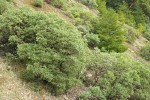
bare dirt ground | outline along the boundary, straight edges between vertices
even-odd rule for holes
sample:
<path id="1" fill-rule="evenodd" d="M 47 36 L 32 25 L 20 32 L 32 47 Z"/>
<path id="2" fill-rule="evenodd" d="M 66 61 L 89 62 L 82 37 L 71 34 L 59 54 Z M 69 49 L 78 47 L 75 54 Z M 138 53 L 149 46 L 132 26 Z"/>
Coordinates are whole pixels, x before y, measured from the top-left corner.
<path id="1" fill-rule="evenodd" d="M 77 86 L 69 90 L 69 92 L 67 94 L 59 96 L 59 97 L 52 96 L 49 92 L 43 89 L 41 91 L 35 92 L 29 88 L 27 83 L 22 81 L 19 77 L 19 75 L 18 74 L 20 69 L 16 69 L 15 71 L 12 69 L 17 67 L 15 66 L 10 66 L 6 63 L 4 59 L 0 57 L 0 100 L 76 100 L 76 99 L 81 92 L 86 90 L 86 87 L 82 86 Z M 145 61 L 145 60 L 141 58 L 139 54 L 139 49 L 143 46 L 144 46 L 147 41 L 145 38 L 141 37 L 139 37 L 133 44 L 129 44 L 129 48 L 127 52 L 126 53 L 131 57 L 139 61 L 146 63 L 148 65 L 150 65 L 150 62 Z"/>
<path id="2" fill-rule="evenodd" d="M 20 79 L 17 74 L 17 72 L 15 72 L 12 70 L 13 68 L 12 66 L 8 66 L 5 62 L 4 59 L 0 58 L 0 100 L 66 100 L 62 98 L 64 97 L 62 96 L 61 98 L 57 97 L 57 98 L 53 96 L 49 95 L 51 94 L 49 93 L 44 90 L 38 91 L 40 92 L 35 92 L 31 90 L 28 88 L 26 83 L 20 80 Z"/>
<path id="3" fill-rule="evenodd" d="M 18 67 L 14 66 L 9 66 L 2 57 L 1 59 L 0 57 L 0 100 L 76 100 L 76 99 L 81 92 L 87 89 L 83 86 L 77 86 L 69 90 L 67 94 L 59 96 L 56 97 L 51 95 L 52 94 L 44 89 L 41 90 L 37 92 L 35 92 L 28 87 L 29 84 L 25 82 L 20 79 L 18 74 L 20 69 L 16 69 Z M 15 68 L 15 71 L 14 69 Z"/>
<path id="4" fill-rule="evenodd" d="M 27 83 L 24 82 L 19 78 L 18 73 L 19 69 L 15 71 L 13 70 L 14 66 L 10 66 L 6 63 L 4 59 L 0 57 L 0 100 L 76 100 L 76 99 L 81 92 L 86 90 L 86 87 L 82 86 L 77 86 L 69 90 L 69 92 L 65 95 L 64 95 L 57 97 L 53 96 L 47 91 L 43 89 L 43 90 L 36 92 L 35 92 L 29 88 Z M 44 4 L 42 8 L 37 8 L 33 6 L 33 0 L 13 0 L 14 4 L 18 7 L 21 7 L 26 6 L 31 7 L 38 11 L 43 11 L 47 13 L 49 12 L 56 13 L 59 17 L 63 19 L 71 22 L 73 20 L 67 16 L 59 9 L 55 8 L 52 6 L 45 3 Z M 129 48 L 127 52 L 126 52 L 129 56 L 134 58 L 135 59 L 139 61 L 144 62 L 148 65 L 150 65 L 150 62 L 145 61 L 141 56 L 140 57 L 139 51 L 142 46 L 144 46 L 147 41 L 145 38 L 141 37 L 139 37 L 135 42 L 135 43 L 127 45 L 129 46 Z"/>
<path id="5" fill-rule="evenodd" d="M 28 87 L 28 83 L 27 83 L 23 81 L 19 78 L 19 67 L 13 66 L 9 66 L 5 61 L 0 55 L 0 100 L 76 100 L 76 99 L 80 93 L 86 89 L 86 87 L 82 86 L 77 86 L 69 90 L 69 91 L 66 95 L 62 95 L 57 97 L 51 95 L 50 92 L 47 91 L 43 89 L 43 90 L 36 92 L 35 92 Z M 54 7 L 48 4 L 44 3 L 43 7 L 42 8 L 38 8 L 33 6 L 33 0 L 13 0 L 14 5 L 17 7 L 27 7 L 25 6 L 32 8 L 37 11 L 41 11 L 47 13 L 54 13 L 60 17 L 61 18 L 67 21 L 72 22 L 73 22 L 73 20 L 64 14 L 61 10 Z M 18 68 L 16 69 L 14 71 L 14 68 Z"/>

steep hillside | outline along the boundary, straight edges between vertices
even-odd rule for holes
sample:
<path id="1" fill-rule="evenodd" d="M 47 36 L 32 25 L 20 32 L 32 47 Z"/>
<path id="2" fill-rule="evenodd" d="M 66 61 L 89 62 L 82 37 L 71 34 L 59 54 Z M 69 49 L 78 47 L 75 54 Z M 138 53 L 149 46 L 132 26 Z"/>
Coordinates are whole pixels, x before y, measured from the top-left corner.
<path id="1" fill-rule="evenodd" d="M 15 66 L 10 66 L 5 62 L 3 58 L 0 58 L 0 99 L 3 100 L 66 100 L 64 95 L 59 98 L 58 96 L 57 98 L 53 96 L 50 95 L 47 91 L 43 90 L 39 91 L 40 92 L 35 92 L 30 88 L 28 83 L 23 82 L 19 77 L 18 72 L 19 74 L 19 69 L 16 69 L 19 67 Z"/>
<path id="2" fill-rule="evenodd" d="M 139 53 L 141 48 L 144 46 L 145 46 L 145 44 L 149 41 L 144 38 L 145 37 L 139 36 L 141 37 L 137 38 L 133 44 L 129 44 L 129 48 L 128 49 L 127 54 L 132 57 L 136 60 L 140 61 L 138 62 L 143 62 L 150 66 L 150 62 L 143 59 Z"/>
<path id="3" fill-rule="evenodd" d="M 45 2 L 42 8 L 38 8 L 33 6 L 33 1 L 35 0 L 13 0 L 14 5 L 17 7 L 29 7 L 35 9 L 37 11 L 42 11 L 47 13 L 51 12 L 49 13 L 54 13 L 58 15 L 59 17 L 65 19 L 63 20 L 72 21 L 72 19 L 65 15 L 62 10 L 61 10 L 50 5 L 46 3 Z"/>
<path id="4" fill-rule="evenodd" d="M 51 95 L 48 91 L 48 90 L 43 89 L 37 92 L 33 92 L 35 91 L 31 88 L 34 88 L 31 83 L 27 83 L 21 80 L 19 77 L 18 72 L 19 74 L 19 69 L 16 69 L 19 67 L 14 66 L 10 66 L 5 62 L 3 58 L 0 58 L 0 100 L 75 100 L 77 97 L 82 91 L 86 90 L 85 87 L 80 87 L 82 86 L 75 87 L 71 90 L 65 95 L 59 96 L 56 97 Z"/>
<path id="5" fill-rule="evenodd" d="M 20 79 L 20 73 L 22 70 L 22 68 L 18 64 L 16 65 L 8 64 L 5 57 L 3 57 L 4 53 L 3 55 L 4 52 L 2 52 L 2 56 L 0 58 L 0 100 L 74 100 L 78 97 L 81 92 L 86 90 L 86 87 L 82 86 L 77 86 L 69 90 L 67 94 L 65 95 L 58 96 L 56 97 L 51 95 L 47 89 L 40 89 L 40 91 L 34 92 L 34 88 L 36 88 L 37 87 L 33 85 L 37 83 L 35 83 L 25 82 Z M 42 8 L 34 7 L 33 2 L 35 0 L 13 0 L 13 4 L 14 4 L 16 8 L 21 7 L 29 7 L 35 10 L 36 11 L 48 13 L 53 13 L 55 14 L 62 19 L 70 22 L 74 22 L 74 19 L 73 19 L 69 17 L 61 10 L 50 5 L 46 3 L 45 2 Z M 84 9 L 88 9 L 87 7 L 81 4 L 79 5 L 82 5 Z M 72 1 L 70 2 L 74 2 L 76 1 Z"/>
<path id="6" fill-rule="evenodd" d="M 144 29 L 147 20 L 144 15 L 146 20 L 144 24 L 142 22 L 144 19 L 137 18 L 136 14 L 142 10 L 133 14 L 124 10 L 128 6 L 132 8 L 135 2 L 131 5 L 123 4 L 116 2 L 116 4 L 112 3 L 111 0 L 99 0 L 96 5 L 90 0 L 87 5 L 84 1 L 72 0 L 64 0 L 63 7 L 58 6 L 44 2 L 41 7 L 34 7 L 34 0 L 12 0 L 12 4 L 16 10 L 10 13 L 4 13 L 4 18 L 0 11 L 0 19 L 2 24 L 0 24 L 0 44 L 2 49 L 0 55 L 0 100 L 127 100 L 148 100 L 150 97 L 150 78 L 148 77 L 150 74 L 150 61 L 146 60 L 141 56 L 140 51 L 146 44 L 150 43 L 143 35 L 146 30 Z M 25 9 L 17 10 L 23 7 L 31 8 L 32 10 Z M 8 60 L 12 60 L 16 63 L 13 63 Z M 11 19 L 12 15 L 16 16 Z M 10 22 L 10 26 L 6 25 Z M 92 7 L 88 5 L 89 3 Z M 135 19 L 132 17 L 135 16 Z"/>

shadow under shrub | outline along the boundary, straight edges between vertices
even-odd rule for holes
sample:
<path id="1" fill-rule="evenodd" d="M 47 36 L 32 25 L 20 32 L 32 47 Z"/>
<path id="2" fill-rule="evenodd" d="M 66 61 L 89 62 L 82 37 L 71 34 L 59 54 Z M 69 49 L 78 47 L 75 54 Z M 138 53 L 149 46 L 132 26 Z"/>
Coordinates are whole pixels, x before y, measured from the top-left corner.
<path id="1" fill-rule="evenodd" d="M 45 13 L 31 11 L 30 9 L 24 8 L 19 8 L 21 9 L 16 9 L 3 14 L 3 16 L 0 16 L 0 29 L 0 44 L 3 44 L 5 48 L 9 50 L 9 54 L 10 53 L 22 60 L 24 65 L 26 65 L 26 69 L 23 74 L 24 79 L 33 80 L 39 79 L 47 82 L 53 86 L 57 95 L 60 94 L 64 93 L 66 91 L 71 87 L 79 83 L 78 77 L 79 77 L 81 72 L 85 65 L 86 59 L 86 55 L 87 47 L 83 40 L 79 31 L 72 25 L 71 24 L 64 21 L 56 16 L 52 14 L 43 14 Z"/>
<path id="2" fill-rule="evenodd" d="M 43 0 L 34 0 L 34 6 L 38 7 L 42 7 L 44 2 Z"/>

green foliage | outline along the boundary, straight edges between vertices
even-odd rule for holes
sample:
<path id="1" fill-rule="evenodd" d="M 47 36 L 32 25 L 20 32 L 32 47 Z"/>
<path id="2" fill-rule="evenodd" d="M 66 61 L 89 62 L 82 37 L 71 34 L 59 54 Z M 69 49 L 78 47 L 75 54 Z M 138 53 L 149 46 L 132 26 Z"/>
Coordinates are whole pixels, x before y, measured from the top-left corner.
<path id="1" fill-rule="evenodd" d="M 127 42 L 132 43 L 136 40 L 137 37 L 136 36 L 137 30 L 133 27 L 129 26 L 125 24 L 123 27 L 124 31 L 126 32 L 125 36 L 127 40 Z"/>
<path id="2" fill-rule="evenodd" d="M 90 48 L 92 48 L 97 47 L 100 42 L 97 34 L 86 34 L 85 37 L 87 40 L 87 42 Z"/>
<path id="3" fill-rule="evenodd" d="M 134 19 L 134 14 L 133 16 L 132 12 L 128 6 L 129 5 L 125 2 L 123 2 L 123 4 L 119 7 L 117 11 L 119 15 L 121 11 L 122 14 L 123 12 L 123 16 L 126 18 L 124 20 L 126 24 L 131 25 L 129 26 L 135 27 L 136 25 L 136 23 Z"/>
<path id="4" fill-rule="evenodd" d="M 75 0 L 91 8 L 93 8 L 97 7 L 96 0 Z"/>
<path id="5" fill-rule="evenodd" d="M 0 15 L 1 15 L 10 8 L 10 4 L 6 1 L 4 0 L 0 0 Z"/>
<path id="6" fill-rule="evenodd" d="M 52 0 L 50 1 L 52 5 L 58 8 L 62 8 L 63 6 L 68 0 Z"/>
<path id="7" fill-rule="evenodd" d="M 137 30 L 136 35 L 138 37 L 142 35 L 145 29 L 145 28 L 140 22 L 137 26 Z"/>
<path id="8" fill-rule="evenodd" d="M 150 29 L 147 29 L 144 33 L 144 37 L 148 40 L 150 41 Z"/>
<path id="9" fill-rule="evenodd" d="M 148 23 L 147 25 L 146 23 L 145 28 L 144 34 L 143 34 L 146 39 L 150 41 L 150 30 L 149 26 L 150 26 Z"/>
<path id="10" fill-rule="evenodd" d="M 91 56 L 91 61 L 89 63 L 89 67 L 87 68 L 87 72 L 88 72 L 93 75 L 92 76 L 92 78 L 90 74 L 90 78 L 88 75 L 84 75 L 86 76 L 85 79 L 82 80 L 84 80 L 86 85 L 92 85 L 92 86 L 97 84 L 98 82 L 98 80 L 101 76 L 103 74 L 108 70 L 111 70 L 108 68 L 112 68 L 115 63 L 116 63 L 116 59 L 114 57 L 107 53 L 101 53 L 99 49 L 98 48 L 94 48 L 96 49 L 92 51 Z"/>
<path id="11" fill-rule="evenodd" d="M 5 1 L 11 2 L 13 0 L 7 0 Z"/>
<path id="12" fill-rule="evenodd" d="M 114 9 L 118 9 L 123 2 L 125 0 L 105 0 L 106 2 L 106 6 L 108 7 L 112 7 Z"/>
<path id="13" fill-rule="evenodd" d="M 44 2 L 43 0 L 34 0 L 34 6 L 38 7 L 42 7 Z"/>
<path id="14" fill-rule="evenodd" d="M 137 9 L 136 7 L 132 13 L 134 17 L 134 19 L 137 24 L 141 23 L 144 24 L 147 20 L 146 16 L 143 11 L 141 7 L 137 7 Z"/>
<path id="15" fill-rule="evenodd" d="M 150 17 L 150 12 L 149 14 L 150 10 L 150 1 L 148 0 L 140 0 L 136 2 L 138 3 L 136 4 L 140 4 L 137 6 L 140 6 L 145 15 L 148 15 L 146 16 Z"/>
<path id="16" fill-rule="evenodd" d="M 34 82 L 30 83 L 30 84 L 29 88 L 34 91 L 36 92 L 42 90 L 42 88 L 43 88 L 41 83 L 39 82 Z"/>
<path id="17" fill-rule="evenodd" d="M 90 89 L 80 95 L 81 100 L 92 100 L 89 98 L 96 98 L 96 100 L 125 100 L 129 99 L 134 100 L 143 100 L 150 99 L 150 88 L 149 83 L 150 85 L 150 81 L 149 74 L 150 76 L 150 71 L 149 67 L 132 59 L 128 57 L 124 54 L 111 53 L 111 54 L 106 53 L 102 53 L 96 50 L 96 51 L 93 52 L 93 58 L 92 56 L 91 66 L 90 64 L 87 72 L 91 72 L 89 73 L 92 74 L 90 78 L 94 81 L 93 82 L 91 85 L 95 86 L 93 87 L 96 88 L 92 94 Z"/>
<path id="18" fill-rule="evenodd" d="M 90 87 L 87 91 L 80 94 L 79 99 L 80 100 L 106 100 L 106 99 L 99 87 Z"/>
<path id="19" fill-rule="evenodd" d="M 21 73 L 21 79 L 28 81 L 30 81 L 34 79 L 35 79 L 35 77 L 34 73 L 30 70 L 23 70 Z"/>
<path id="20" fill-rule="evenodd" d="M 142 57 L 143 57 L 147 60 L 150 61 L 150 43 L 147 43 L 147 45 L 141 48 L 140 52 Z"/>
<path id="21" fill-rule="evenodd" d="M 85 65 L 86 58 L 87 47 L 82 38 L 80 33 L 73 25 L 66 22 L 56 16 L 52 14 L 46 14 L 39 12 L 34 12 L 29 9 L 25 8 L 20 8 L 22 9 L 18 9 L 10 11 L 0 16 L 0 19 L 4 19 L 0 21 L 0 33 L 1 37 L 0 38 L 0 42 L 6 50 L 19 58 L 22 62 L 22 63 L 26 65 L 26 69 L 23 74 L 23 78 L 27 79 L 28 80 L 39 80 L 48 82 L 53 88 L 56 94 L 60 94 L 63 93 L 71 87 L 78 83 L 80 83 L 79 82 L 78 78 Z"/>
<path id="22" fill-rule="evenodd" d="M 107 9 L 106 8 L 106 1 L 104 0 L 97 0 L 97 6 L 98 4 L 97 9 L 101 14 L 106 13 Z"/>
<path id="23" fill-rule="evenodd" d="M 126 22 L 135 25 L 135 26 L 139 24 L 140 23 L 144 24 L 144 22 L 145 24 L 147 20 L 148 22 L 147 16 L 149 16 L 149 13 L 148 13 L 150 10 L 149 11 L 150 5 L 149 7 L 150 1 L 148 0 L 113 0 L 115 1 L 110 0 L 106 0 L 106 3 L 107 7 L 110 7 L 116 10 L 117 11 L 121 11 L 125 14 L 126 18 Z"/>
<path id="24" fill-rule="evenodd" d="M 89 34 L 90 30 L 90 28 L 88 26 L 84 25 L 80 25 L 81 23 L 80 21 L 79 23 L 77 22 L 79 25 L 77 25 L 77 28 L 81 33 L 83 35 Z"/>
<path id="25" fill-rule="evenodd" d="M 11 7 L 7 1 L 0 0 L 0 44 L 2 49 L 7 53 L 9 58 L 21 62 L 25 67 L 21 74 L 21 78 L 25 80 L 37 82 L 32 84 L 31 87 L 33 90 L 38 91 L 41 89 L 40 84 L 45 83 L 51 87 L 52 91 L 57 95 L 64 93 L 69 89 L 80 82 L 79 78 L 83 77 L 83 82 L 88 86 L 93 86 L 79 96 L 79 100 L 146 100 L 150 100 L 150 70 L 146 65 L 137 62 L 123 54 L 117 54 L 119 52 L 123 52 L 127 49 L 124 43 L 126 40 L 131 43 L 144 32 L 144 36 L 150 41 L 150 34 L 148 22 L 150 15 L 150 0 L 75 0 L 81 3 L 75 2 L 71 0 L 45 0 L 45 2 L 49 3 L 58 8 L 62 9 L 66 15 L 73 19 L 74 26 L 57 17 L 56 15 L 36 12 L 26 8 L 15 9 L 10 11 L 7 9 Z M 141 49 L 140 53 L 146 60 L 150 61 L 150 46 L 149 43 Z M 82 5 L 83 4 L 91 8 L 95 8 L 96 6 L 99 12 L 98 16 Z M 34 5 L 42 8 L 44 0 L 35 0 Z M 99 50 L 106 52 L 116 51 L 117 53 L 103 53 Z M 92 50 L 96 48 L 98 50 Z M 84 76 L 80 76 L 83 74 L 84 72 Z"/>
<path id="26" fill-rule="evenodd" d="M 77 26 L 77 27 L 83 34 L 84 35 L 90 32 L 91 29 L 93 29 L 92 22 L 94 19 L 95 21 L 95 16 L 88 10 L 84 8 L 82 7 L 84 6 L 82 6 L 77 3 L 75 3 L 69 2 L 65 4 L 63 8 L 64 12 L 65 10 L 66 15 L 70 16 L 69 17 L 74 19 L 75 21 L 75 26 Z"/>
<path id="27" fill-rule="evenodd" d="M 85 9 L 82 9 L 84 8 L 80 5 L 76 3 L 69 2 L 68 4 L 65 4 L 63 10 L 67 12 L 65 13 L 70 17 L 77 18 L 81 18 L 79 19 L 86 20 L 84 22 L 88 21 L 92 19 L 94 17 L 92 13 Z"/>
<path id="28" fill-rule="evenodd" d="M 125 42 L 125 36 L 124 38 L 125 33 L 122 29 L 120 24 L 118 22 L 118 17 L 117 13 L 116 13 L 112 10 L 108 10 L 103 16 L 99 18 L 99 20 L 96 25 L 95 28 L 96 33 L 95 31 L 95 33 L 99 35 L 100 42 L 99 45 L 100 50 L 103 46 L 107 51 L 110 51 L 123 52 L 127 49 L 125 45 L 123 45 L 124 40 Z"/>

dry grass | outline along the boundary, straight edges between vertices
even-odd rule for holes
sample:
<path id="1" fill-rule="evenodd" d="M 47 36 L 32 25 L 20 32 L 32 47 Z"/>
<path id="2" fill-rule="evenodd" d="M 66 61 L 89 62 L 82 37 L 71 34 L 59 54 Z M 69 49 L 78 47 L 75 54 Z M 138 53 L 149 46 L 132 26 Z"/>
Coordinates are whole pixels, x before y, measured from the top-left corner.
<path id="1" fill-rule="evenodd" d="M 60 97 L 51 96 L 51 94 L 47 91 L 43 89 L 40 91 L 36 92 L 32 91 L 28 86 L 30 85 L 28 83 L 24 82 L 19 78 L 18 73 L 20 71 L 19 67 L 14 71 L 15 66 L 8 66 L 8 64 L 4 62 L 4 59 L 0 58 L 0 100 L 75 100 L 76 98 L 80 93 L 81 92 L 85 90 L 85 87 L 83 86 L 76 87 L 72 89 L 65 95 L 59 96 Z M 75 21 L 74 20 L 70 18 L 66 15 L 65 15 L 63 11 L 52 6 L 48 4 L 44 3 L 43 7 L 42 8 L 38 8 L 33 6 L 33 0 L 13 0 L 14 5 L 17 7 L 21 7 L 26 6 L 32 8 L 37 11 L 40 11 L 48 13 L 54 13 L 60 17 L 61 18 L 67 21 L 71 22 Z"/>
<path id="2" fill-rule="evenodd" d="M 134 59 L 140 61 L 138 62 L 142 62 L 150 66 L 150 62 L 147 61 L 142 58 L 139 53 L 141 48 L 141 47 L 146 46 L 144 45 L 148 42 L 147 41 L 144 37 L 140 36 L 141 37 L 137 38 L 133 44 L 128 44 L 129 47 L 126 53 L 131 57 L 134 58 Z"/>
<path id="3" fill-rule="evenodd" d="M 35 92 L 31 90 L 28 86 L 28 83 L 23 82 L 18 76 L 18 72 L 13 71 L 12 69 L 13 67 L 7 65 L 1 57 L 0 59 L 0 100 L 75 100 L 75 99 L 80 93 L 86 89 L 85 87 L 75 87 L 70 90 L 66 95 L 61 95 L 63 96 L 57 97 L 51 96 L 51 94 L 45 90 L 44 89 L 38 92 Z M 34 8 L 37 11 L 42 11 L 47 13 L 48 12 L 55 13 L 61 18 L 68 21 L 72 22 L 73 20 L 64 14 L 60 9 L 54 8 L 54 7 L 49 5 L 45 3 L 44 2 L 44 6 L 41 8 L 37 8 L 33 6 L 33 0 L 13 0 L 14 4 L 18 7 L 26 6 Z M 144 45 L 146 41 L 143 37 L 140 37 L 140 38 L 136 40 L 134 44 L 130 44 L 127 53 L 129 55 L 137 60 L 144 62 L 148 64 L 150 64 L 150 63 L 143 60 L 138 53 L 138 51 L 140 48 L 140 47 L 144 46 Z M 89 10 L 90 9 L 84 6 L 85 8 Z M 94 14 L 96 15 L 95 12 Z"/>
<path id="4" fill-rule="evenodd" d="M 23 82 L 22 82 L 20 78 L 19 79 L 16 71 L 15 73 L 12 69 L 12 67 L 7 65 L 1 57 L 0 59 L 0 100 L 67 100 L 64 98 L 68 98 L 64 95 L 64 96 L 57 97 L 51 96 L 51 94 L 45 90 L 42 90 L 38 92 L 35 92 L 31 90 L 27 87 L 28 85 L 27 83 Z"/>
<path id="5" fill-rule="evenodd" d="M 35 92 L 28 87 L 32 84 L 27 83 L 23 81 L 19 78 L 19 74 L 18 74 L 20 70 L 20 68 L 16 69 L 16 66 L 8 66 L 6 62 L 5 63 L 4 59 L 0 58 L 0 100 L 76 100 L 76 99 L 81 92 L 86 90 L 86 87 L 82 86 L 77 86 L 72 88 L 67 94 L 56 97 L 51 95 L 47 90 L 43 89 L 37 92 Z M 18 65 L 17 67 L 19 67 Z M 14 69 L 15 67 L 15 71 Z"/>
<path id="6" fill-rule="evenodd" d="M 70 22 L 73 22 L 73 20 L 67 16 L 65 15 L 63 11 L 50 5 L 46 3 L 44 3 L 43 7 L 39 8 L 34 6 L 33 2 L 35 1 L 33 0 L 13 0 L 14 5 L 18 7 L 24 7 L 24 6 L 32 8 L 37 11 L 41 11 L 47 13 L 54 13 L 60 17 L 60 18 Z"/>

